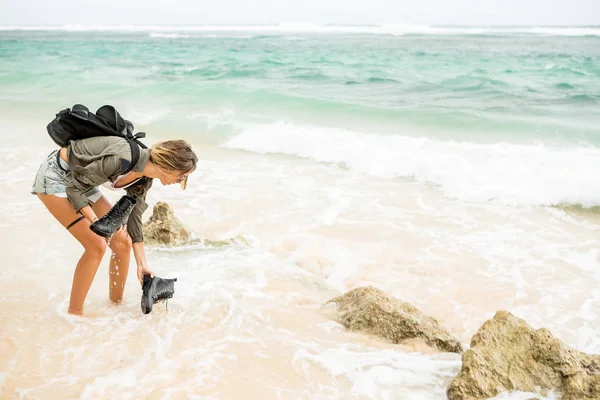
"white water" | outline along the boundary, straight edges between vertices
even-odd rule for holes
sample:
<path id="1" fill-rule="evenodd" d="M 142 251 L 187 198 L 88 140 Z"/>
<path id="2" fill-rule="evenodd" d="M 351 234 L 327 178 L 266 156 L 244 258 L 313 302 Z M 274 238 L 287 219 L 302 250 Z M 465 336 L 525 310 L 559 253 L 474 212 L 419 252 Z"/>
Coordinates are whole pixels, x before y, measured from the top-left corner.
<path id="1" fill-rule="evenodd" d="M 332 297 L 356 286 L 374 285 L 434 316 L 466 345 L 479 326 L 499 309 L 507 309 L 537 328 L 546 327 L 567 344 L 585 352 L 600 353 L 600 267 L 598 259 L 600 219 L 594 214 L 540 206 L 513 206 L 498 202 L 457 200 L 445 192 L 451 187 L 452 163 L 434 165 L 449 177 L 433 186 L 420 181 L 403 179 L 397 170 L 388 175 L 365 170 L 368 164 L 353 156 L 362 145 L 376 172 L 390 166 L 381 152 L 396 142 L 375 143 L 371 149 L 358 134 L 339 146 L 326 146 L 336 138 L 324 135 L 319 148 L 307 150 L 302 140 L 287 145 L 247 131 L 227 144 L 248 149 L 254 139 L 259 153 L 195 144 L 201 162 L 186 192 L 156 183 L 148 198 L 150 205 L 165 200 L 196 234 L 213 240 L 243 236 L 250 245 L 217 248 L 147 249 L 149 264 L 158 276 L 179 278 L 168 313 L 161 304 L 147 317 L 139 309 L 140 290 L 132 268 L 122 307 L 108 305 L 107 254 L 86 301 L 86 319 L 66 315 L 73 269 L 81 248 L 28 191 L 36 169 L 51 148 L 7 143 L 0 150 L 4 168 L 0 172 L 1 239 L 5 262 L 0 272 L 0 398 L 49 399 L 146 398 L 304 398 L 443 399 L 447 385 L 460 369 L 459 355 L 441 354 L 406 345 L 393 345 L 346 331 L 323 312 L 320 306 Z M 477 160 L 476 155 L 490 148 L 428 142 L 421 147 L 433 163 L 447 151 Z M 547 149 L 526 148 L 526 158 L 553 156 Z M 498 146 L 499 160 L 511 160 L 507 147 Z M 279 153 L 298 154 L 305 158 L 267 153 L 271 145 Z M 500 398 L 521 399 L 526 395 L 515 393 Z M 349 164 L 345 168 L 310 160 Z M 292 132 L 291 140 L 302 135 Z"/>
<path id="2" fill-rule="evenodd" d="M 463 26 L 453 26 L 445 27 L 422 25 L 400 24 L 350 25 L 324 25 L 313 23 L 282 23 L 274 25 L 199 25 L 177 26 L 135 25 L 43 25 L 34 26 L 18 25 L 12 26 L 8 25 L 0 26 L 0 30 L 61 31 L 105 31 L 128 32 L 155 32 L 153 37 L 167 37 L 158 34 L 162 32 L 261 32 L 290 33 L 371 34 L 398 35 L 507 35 L 520 34 L 546 36 L 600 36 L 600 28 L 580 26 L 569 27 L 525 26 L 521 27 Z M 186 35 L 168 36 L 174 38 L 186 38 Z"/>
<path id="3" fill-rule="evenodd" d="M 293 155 L 325 163 L 332 163 L 356 172 L 380 178 L 404 178 L 437 185 L 446 196 L 465 201 L 484 202 L 489 201 L 512 205 L 558 205 L 567 204 L 591 207 L 600 205 L 600 150 L 596 148 L 576 147 L 549 148 L 543 145 L 521 145 L 506 143 L 491 143 L 481 144 L 396 135 L 379 135 L 315 126 L 301 126 L 285 123 L 251 126 L 226 143 L 226 147 L 266 154 L 275 153 Z"/>

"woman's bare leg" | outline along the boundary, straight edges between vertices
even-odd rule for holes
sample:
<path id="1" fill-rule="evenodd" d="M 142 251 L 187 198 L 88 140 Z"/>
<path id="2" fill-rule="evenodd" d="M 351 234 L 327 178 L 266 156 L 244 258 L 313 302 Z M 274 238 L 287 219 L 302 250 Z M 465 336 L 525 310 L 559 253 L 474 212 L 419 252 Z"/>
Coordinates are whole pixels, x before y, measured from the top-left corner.
<path id="1" fill-rule="evenodd" d="M 117 304 L 122 301 L 124 289 L 128 274 L 132 245 L 131 239 L 128 235 L 125 226 L 113 235 L 109 245 L 112 251 L 109 268 L 109 297 L 112 302 Z M 112 206 L 108 200 L 103 196 L 91 206 L 99 218 L 106 214 L 110 210 Z"/>
<path id="2" fill-rule="evenodd" d="M 84 248 L 84 252 L 77 264 L 74 274 L 68 312 L 72 314 L 82 315 L 84 302 L 107 247 L 106 240 L 92 232 L 89 228 L 90 223 L 87 219 L 83 219 L 74 225 L 68 230 L 80 243 Z M 37 194 L 42 202 L 54 217 L 65 227 L 66 227 L 81 216 L 75 212 L 72 205 L 67 199 L 51 195 Z"/>

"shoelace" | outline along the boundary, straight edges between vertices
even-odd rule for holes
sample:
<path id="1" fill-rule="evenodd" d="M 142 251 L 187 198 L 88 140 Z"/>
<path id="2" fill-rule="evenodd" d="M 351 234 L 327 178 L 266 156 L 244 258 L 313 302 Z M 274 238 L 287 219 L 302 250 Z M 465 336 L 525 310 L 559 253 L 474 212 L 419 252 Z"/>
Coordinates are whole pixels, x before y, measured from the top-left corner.
<path id="1" fill-rule="evenodd" d="M 173 291 L 169 288 L 165 288 L 155 293 L 152 297 L 154 301 L 158 301 L 167 299 L 173 296 Z"/>
<path id="2" fill-rule="evenodd" d="M 123 218 L 124 214 L 122 213 L 120 208 L 115 206 L 109 210 L 107 214 L 108 222 L 108 223 L 113 229 L 119 227 L 116 225 L 120 225 L 120 224 Z M 126 208 L 129 209 L 130 207 Z M 118 223 L 116 222 L 119 221 Z"/>

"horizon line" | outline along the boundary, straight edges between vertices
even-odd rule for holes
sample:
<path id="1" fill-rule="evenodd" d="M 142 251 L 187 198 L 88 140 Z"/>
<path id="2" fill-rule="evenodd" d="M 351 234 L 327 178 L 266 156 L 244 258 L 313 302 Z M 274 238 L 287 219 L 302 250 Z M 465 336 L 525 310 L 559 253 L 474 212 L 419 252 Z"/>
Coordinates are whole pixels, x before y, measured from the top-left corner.
<path id="1" fill-rule="evenodd" d="M 572 28 L 600 28 L 600 24 L 566 25 L 562 24 L 558 25 L 550 24 L 438 24 L 416 23 L 388 22 L 366 23 L 349 24 L 343 23 L 326 23 L 304 22 L 284 22 L 260 23 L 200 23 L 196 24 L 182 23 L 173 23 L 163 24 L 155 23 L 113 24 L 91 23 L 71 23 L 53 24 L 39 23 L 17 24 L 0 24 L 0 27 L 47 27 L 51 28 L 62 27 L 165 27 L 254 27 L 279 27 L 287 25 L 292 26 L 314 26 L 325 27 L 329 26 L 336 27 L 375 27 L 388 26 L 425 27 L 466 28 L 521 28 L 525 27 Z"/>

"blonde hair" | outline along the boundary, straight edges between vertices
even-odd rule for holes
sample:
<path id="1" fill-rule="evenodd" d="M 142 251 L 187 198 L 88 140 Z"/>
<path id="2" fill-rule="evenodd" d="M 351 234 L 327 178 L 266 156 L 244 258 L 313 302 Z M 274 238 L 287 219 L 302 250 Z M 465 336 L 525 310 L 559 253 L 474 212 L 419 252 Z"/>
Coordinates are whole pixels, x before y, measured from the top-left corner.
<path id="1" fill-rule="evenodd" d="M 187 173 L 195 170 L 198 159 L 191 147 L 185 140 L 168 140 L 166 141 L 158 142 L 151 146 L 150 160 L 159 168 L 169 172 L 176 171 Z M 182 190 L 187 187 L 187 177 L 181 181 Z"/>

